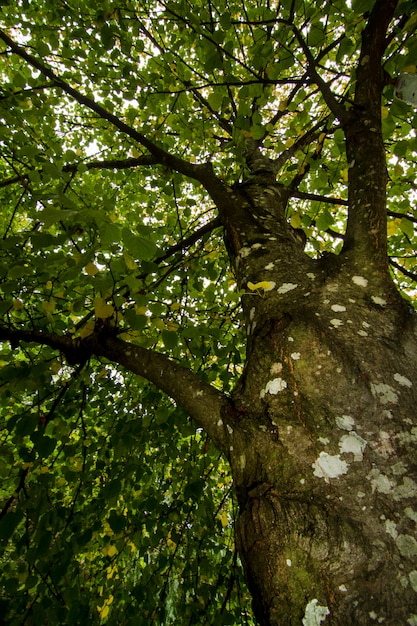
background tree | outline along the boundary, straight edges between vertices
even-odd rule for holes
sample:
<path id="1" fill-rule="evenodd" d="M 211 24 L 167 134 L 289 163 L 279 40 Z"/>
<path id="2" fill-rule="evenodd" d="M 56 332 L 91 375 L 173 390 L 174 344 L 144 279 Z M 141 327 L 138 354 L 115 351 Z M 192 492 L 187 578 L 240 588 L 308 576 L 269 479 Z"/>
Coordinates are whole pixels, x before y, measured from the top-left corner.
<path id="1" fill-rule="evenodd" d="M 66 623 L 163 624 L 330 624 L 417 624 L 416 460 L 417 338 L 413 298 L 415 291 L 415 242 L 416 116 L 414 108 L 417 12 L 414 2 L 387 0 L 344 2 L 230 0 L 104 3 L 39 1 L 4 4 L 1 15 L 1 260 L 2 419 L 1 602 L 6 624 Z M 234 540 L 253 601 L 252 619 Z"/>

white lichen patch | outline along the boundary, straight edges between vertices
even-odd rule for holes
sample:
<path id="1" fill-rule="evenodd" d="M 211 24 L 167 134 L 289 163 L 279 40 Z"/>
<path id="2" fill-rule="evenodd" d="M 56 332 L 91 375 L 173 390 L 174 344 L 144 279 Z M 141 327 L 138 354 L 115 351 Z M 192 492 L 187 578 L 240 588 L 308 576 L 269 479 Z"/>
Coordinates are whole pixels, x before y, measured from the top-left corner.
<path id="1" fill-rule="evenodd" d="M 271 262 L 267 264 L 264 269 L 268 271 L 273 270 L 275 266 L 273 262 Z"/>
<path id="2" fill-rule="evenodd" d="M 321 478 L 325 478 L 326 482 L 330 478 L 337 478 L 342 475 L 347 473 L 348 469 L 348 464 L 343 460 L 341 460 L 340 455 L 329 455 L 328 453 L 321 451 L 317 460 L 311 465 L 314 469 L 314 476 Z"/>
<path id="3" fill-rule="evenodd" d="M 227 432 L 228 430 L 229 435 L 233 434 L 233 428 L 228 424 L 226 424 Z"/>
<path id="4" fill-rule="evenodd" d="M 272 395 L 275 395 L 287 388 L 287 382 L 281 378 L 279 377 L 267 382 L 265 389 L 265 393 L 268 393 Z"/>
<path id="5" fill-rule="evenodd" d="M 410 431 L 406 431 L 398 434 L 398 440 L 401 444 L 404 443 L 416 443 L 417 441 L 417 427 L 412 427 Z"/>
<path id="6" fill-rule="evenodd" d="M 397 524 L 392 520 L 387 519 L 386 521 L 385 519 L 385 531 L 395 540 L 397 539 L 398 535 L 398 531 L 396 530 Z"/>
<path id="7" fill-rule="evenodd" d="M 362 287 L 366 287 L 368 284 L 368 280 L 365 278 L 361 276 L 358 276 L 354 275 L 356 276 L 352 276 L 352 282 L 357 285 Z"/>
<path id="8" fill-rule="evenodd" d="M 331 310 L 335 312 L 342 312 L 346 311 L 346 307 L 343 305 L 338 304 L 334 304 L 331 306 Z"/>
<path id="9" fill-rule="evenodd" d="M 339 443 L 339 447 L 342 454 L 345 453 L 352 453 L 354 456 L 354 461 L 363 461 L 363 453 L 368 442 L 362 438 L 356 432 L 352 431 L 349 434 L 343 435 Z"/>
<path id="10" fill-rule="evenodd" d="M 252 250 L 256 250 L 262 248 L 262 244 L 260 243 L 256 243 L 252 244 L 251 248 Z"/>
<path id="11" fill-rule="evenodd" d="M 389 403 L 394 404 L 398 403 L 398 396 L 393 387 L 387 384 L 383 383 L 377 384 L 371 384 L 371 390 L 374 397 L 378 398 L 382 404 L 387 404 Z"/>
<path id="12" fill-rule="evenodd" d="M 242 258 L 246 258 L 251 253 L 251 249 L 248 247 L 243 246 L 239 251 L 239 256 Z"/>
<path id="13" fill-rule="evenodd" d="M 306 275 L 309 279 L 314 280 L 316 279 L 316 275 L 314 273 L 308 272 Z"/>
<path id="14" fill-rule="evenodd" d="M 334 281 L 335 282 L 327 282 L 325 286 L 326 291 L 329 292 L 334 293 L 338 291 L 339 290 L 339 286 L 338 282 Z"/>
<path id="15" fill-rule="evenodd" d="M 417 523 L 417 512 L 412 509 L 411 507 L 407 507 L 404 511 L 407 517 Z"/>
<path id="16" fill-rule="evenodd" d="M 361 329 L 357 331 L 357 335 L 358 334 L 363 337 L 367 337 L 368 335 L 367 331 L 366 331 L 362 329 Z"/>
<path id="17" fill-rule="evenodd" d="M 366 478 L 370 481 L 372 492 L 373 493 L 377 492 L 381 493 L 388 494 L 392 491 L 393 484 L 389 478 L 385 475 L 381 473 L 378 469 L 373 468 Z"/>
<path id="18" fill-rule="evenodd" d="M 399 462 L 391 466 L 391 470 L 394 475 L 397 476 L 401 476 L 407 473 L 408 472 L 408 468 L 406 464 L 402 461 L 399 461 Z"/>
<path id="19" fill-rule="evenodd" d="M 414 480 L 408 477 L 404 477 L 402 483 L 394 488 L 393 492 L 393 496 L 394 500 L 398 501 L 404 499 L 415 498 L 417 495 L 417 485 Z"/>
<path id="20" fill-rule="evenodd" d="M 313 599 L 307 604 L 304 617 L 302 621 L 303 626 L 320 626 L 321 622 L 325 621 L 330 612 L 327 606 L 323 606 L 319 605 L 317 599 Z"/>
<path id="21" fill-rule="evenodd" d="M 291 559 L 286 559 L 286 563 L 288 567 L 291 567 L 292 566 L 292 562 Z"/>
<path id="22" fill-rule="evenodd" d="M 375 304 L 382 307 L 385 307 L 387 303 L 386 300 L 378 296 L 371 296 L 371 299 L 374 303 Z"/>
<path id="23" fill-rule="evenodd" d="M 293 352 L 292 354 L 291 352 L 291 356 L 290 354 L 292 360 L 299 360 L 301 358 L 301 354 L 298 352 Z"/>
<path id="24" fill-rule="evenodd" d="M 282 372 L 283 366 L 281 362 L 276 362 L 272 364 L 270 368 L 270 373 L 273 374 L 278 374 Z"/>
<path id="25" fill-rule="evenodd" d="M 373 444 L 374 449 L 382 456 L 385 458 L 387 458 L 395 452 L 395 450 L 391 438 L 391 434 L 385 431 L 379 431 L 379 440 Z"/>
<path id="26" fill-rule="evenodd" d="M 341 327 L 339 326 L 343 325 L 343 321 L 337 318 L 334 318 L 330 320 L 330 324 L 334 327 Z"/>
<path id="27" fill-rule="evenodd" d="M 255 316 L 256 311 L 255 307 L 252 307 L 250 311 L 249 316 L 250 321 L 254 321 L 253 320 Z"/>
<path id="28" fill-rule="evenodd" d="M 283 283 L 277 290 L 279 294 L 284 294 L 288 292 L 297 288 L 298 286 L 298 284 L 290 283 Z"/>
<path id="29" fill-rule="evenodd" d="M 405 386 L 406 387 L 411 388 L 413 384 L 408 378 L 398 373 L 395 373 L 394 376 L 395 381 L 399 383 L 401 386 Z"/>
<path id="30" fill-rule="evenodd" d="M 218 428 L 219 427 L 222 427 L 223 426 L 223 422 L 222 419 L 219 419 L 217 423 Z"/>
<path id="31" fill-rule="evenodd" d="M 336 417 L 336 421 L 335 419 L 337 425 L 340 429 L 349 431 L 353 430 L 353 426 L 355 425 L 355 421 L 353 417 L 347 415 L 343 415 L 340 417 Z"/>
<path id="32" fill-rule="evenodd" d="M 417 542 L 415 538 L 409 535 L 404 534 L 400 534 L 397 538 L 396 543 L 399 550 L 402 556 L 409 558 L 415 558 L 417 555 Z"/>

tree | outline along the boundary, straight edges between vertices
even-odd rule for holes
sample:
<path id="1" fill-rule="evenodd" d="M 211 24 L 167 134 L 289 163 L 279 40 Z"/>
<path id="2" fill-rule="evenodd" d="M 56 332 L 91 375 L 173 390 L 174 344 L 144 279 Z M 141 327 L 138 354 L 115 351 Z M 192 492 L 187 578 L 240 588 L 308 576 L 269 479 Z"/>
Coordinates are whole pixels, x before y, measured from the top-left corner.
<path id="1" fill-rule="evenodd" d="M 206 2 L 126 0 L 122 3 L 21 1 L 2 7 L 1 253 L 2 429 L 2 604 L 9 623 L 226 624 L 253 623 L 239 565 L 240 558 L 258 624 L 417 624 L 416 447 L 417 330 L 413 302 L 417 278 L 415 267 L 416 114 L 414 107 L 417 11 L 414 2 L 389 0 L 346 2 L 210 0 Z"/>

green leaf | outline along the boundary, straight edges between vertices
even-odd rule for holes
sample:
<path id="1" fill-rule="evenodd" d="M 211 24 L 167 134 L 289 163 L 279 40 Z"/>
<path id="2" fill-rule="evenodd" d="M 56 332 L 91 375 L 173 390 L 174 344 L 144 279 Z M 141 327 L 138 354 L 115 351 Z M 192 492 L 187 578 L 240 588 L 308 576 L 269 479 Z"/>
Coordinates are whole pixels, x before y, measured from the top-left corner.
<path id="1" fill-rule="evenodd" d="M 151 260 L 155 255 L 157 250 L 156 246 L 151 240 L 141 236 L 133 234 L 129 229 L 123 227 L 122 235 L 123 241 L 129 252 L 135 259 L 142 260 Z"/>
<path id="2" fill-rule="evenodd" d="M 411 240 L 414 236 L 414 225 L 412 221 L 406 218 L 402 218 L 400 222 L 400 227 L 403 233 Z"/>
<path id="3" fill-rule="evenodd" d="M 23 513 L 20 511 L 9 511 L 0 521 L 0 540 L 3 545 L 10 539 L 20 523 L 23 519 Z"/>
<path id="4" fill-rule="evenodd" d="M 167 349 L 172 349 L 176 347 L 178 343 L 178 333 L 173 331 L 163 330 L 161 334 L 162 335 L 162 339 L 164 344 Z"/>
<path id="5" fill-rule="evenodd" d="M 325 208 L 320 214 L 317 220 L 316 221 L 316 226 L 319 230 L 324 231 L 328 229 L 333 223 L 334 221 L 332 216 L 329 211 Z"/>

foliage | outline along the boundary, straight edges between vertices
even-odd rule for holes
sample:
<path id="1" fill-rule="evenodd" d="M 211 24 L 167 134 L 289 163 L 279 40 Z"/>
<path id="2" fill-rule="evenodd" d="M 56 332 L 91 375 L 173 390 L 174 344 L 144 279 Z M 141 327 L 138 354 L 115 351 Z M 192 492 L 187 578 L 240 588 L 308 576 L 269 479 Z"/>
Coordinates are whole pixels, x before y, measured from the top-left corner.
<path id="1" fill-rule="evenodd" d="M 245 150 L 250 141 L 262 143 L 264 153 L 279 164 L 279 182 L 292 191 L 287 218 L 293 227 L 305 230 L 309 255 L 316 256 L 340 250 L 345 229 L 348 173 L 343 130 L 311 75 L 314 70 L 348 110 L 352 103 L 361 36 L 372 2 L 259 1 L 216 0 L 207 2 L 126 0 L 122 3 L 19 1 L 2 4 L 0 28 L 31 57 L 12 53 L 6 39 L 1 48 L 0 192 L 1 196 L 0 311 L 7 326 L 88 337 L 100 323 L 134 344 L 164 352 L 228 394 L 243 369 L 245 340 L 237 289 L 224 245 L 221 224 L 195 168 L 210 160 L 217 175 L 229 186 L 249 179 Z M 205 434 L 153 385 L 99 358 L 73 367 L 48 346 L 3 344 L 1 356 L 1 535 L 2 539 L 1 602 L 10 624 L 32 623 L 203 624 L 253 624 L 231 534 L 235 510 L 226 463 Z M 394 78 L 404 72 L 415 72 L 417 14 L 412 2 L 401 2 L 388 36 L 384 68 L 388 77 L 381 108 L 389 174 L 388 239 L 393 272 L 401 290 L 412 298 L 417 278 L 414 198 L 417 163 L 417 115 L 410 105 L 394 97 Z"/>

